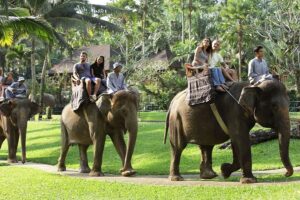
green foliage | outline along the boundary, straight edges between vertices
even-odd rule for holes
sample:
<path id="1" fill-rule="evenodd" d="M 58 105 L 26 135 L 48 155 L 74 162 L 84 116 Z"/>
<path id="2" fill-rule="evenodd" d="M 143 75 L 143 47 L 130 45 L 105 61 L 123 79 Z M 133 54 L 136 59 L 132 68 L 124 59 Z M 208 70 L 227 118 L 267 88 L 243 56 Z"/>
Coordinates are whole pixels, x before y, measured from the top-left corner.
<path id="1" fill-rule="evenodd" d="M 177 72 L 168 68 L 168 63 L 163 62 L 161 61 L 157 61 L 149 60 L 132 69 L 134 71 L 128 77 L 130 84 L 136 85 L 143 91 L 150 95 L 154 98 L 154 103 L 161 109 L 167 109 L 169 104 L 171 100 L 179 91 L 183 90 L 186 86 L 186 78 L 179 76 Z"/>

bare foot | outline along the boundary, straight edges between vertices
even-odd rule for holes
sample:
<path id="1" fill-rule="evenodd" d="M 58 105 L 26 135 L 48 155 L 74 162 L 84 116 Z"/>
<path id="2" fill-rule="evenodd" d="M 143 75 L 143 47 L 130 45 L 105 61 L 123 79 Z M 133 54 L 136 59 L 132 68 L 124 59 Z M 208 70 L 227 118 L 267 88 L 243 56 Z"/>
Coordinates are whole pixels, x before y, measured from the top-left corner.
<path id="1" fill-rule="evenodd" d="M 221 92 L 226 92 L 221 86 L 217 86 L 216 89 L 216 91 Z"/>

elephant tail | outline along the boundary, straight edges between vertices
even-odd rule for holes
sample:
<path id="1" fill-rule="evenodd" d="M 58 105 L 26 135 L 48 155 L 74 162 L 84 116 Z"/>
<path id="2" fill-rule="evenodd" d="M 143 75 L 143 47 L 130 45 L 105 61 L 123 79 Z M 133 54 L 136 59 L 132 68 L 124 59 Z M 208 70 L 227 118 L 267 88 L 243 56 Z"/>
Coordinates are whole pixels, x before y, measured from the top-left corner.
<path id="1" fill-rule="evenodd" d="M 166 141 L 168 133 L 169 126 L 169 122 L 170 108 L 167 113 L 167 116 L 165 124 L 165 128 L 164 139 L 163 143 L 166 144 Z"/>

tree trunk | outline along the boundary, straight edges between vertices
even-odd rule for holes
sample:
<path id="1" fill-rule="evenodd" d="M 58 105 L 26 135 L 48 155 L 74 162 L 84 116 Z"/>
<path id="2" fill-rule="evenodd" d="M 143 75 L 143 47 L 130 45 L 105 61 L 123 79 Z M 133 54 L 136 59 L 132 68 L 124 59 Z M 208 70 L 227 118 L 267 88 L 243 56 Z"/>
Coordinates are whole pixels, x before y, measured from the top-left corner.
<path id="1" fill-rule="evenodd" d="M 294 70 L 295 72 L 296 83 L 298 95 L 300 95 L 300 69 L 296 69 Z"/>
<path id="2" fill-rule="evenodd" d="M 238 42 L 239 56 L 239 67 L 238 71 L 239 81 L 241 81 L 242 65 L 242 41 L 243 37 L 242 26 L 242 22 L 240 18 L 238 22 L 239 24 L 238 38 Z"/>
<path id="3" fill-rule="evenodd" d="M 185 40 L 185 34 L 184 33 L 185 29 L 185 25 L 184 10 L 184 0 L 181 0 L 181 6 L 182 14 L 181 12 L 182 16 L 181 14 L 182 26 L 182 33 L 181 37 L 183 44 Z"/>
<path id="4" fill-rule="evenodd" d="M 31 90 L 31 101 L 35 101 L 36 91 L 36 76 L 35 59 L 35 44 L 36 42 L 34 38 L 32 39 L 32 43 L 31 60 L 31 82 L 32 80 L 31 87 L 32 87 Z"/>
<path id="5" fill-rule="evenodd" d="M 142 54 L 144 55 L 142 55 L 144 59 L 145 51 L 145 25 L 146 21 L 147 7 L 147 0 L 144 0 L 144 4 L 142 10 L 143 8 L 143 12 L 142 25 Z"/>
<path id="6" fill-rule="evenodd" d="M 44 94 L 45 82 L 45 80 L 46 72 L 48 64 L 49 50 L 48 45 L 46 45 L 46 52 L 44 61 L 42 71 L 41 77 L 40 92 L 40 100 L 41 112 L 39 114 L 39 120 L 42 120 L 43 110 L 44 110 L 43 107 L 44 102 L 43 101 L 44 97 L 43 99 Z"/>
<path id="7" fill-rule="evenodd" d="M 6 51 L 4 48 L 1 48 L 0 51 L 0 68 L 1 66 L 3 70 L 3 74 L 6 69 L 6 61 L 5 57 Z"/>
<path id="8" fill-rule="evenodd" d="M 193 5 L 192 0 L 189 0 L 189 40 L 191 40 L 192 25 L 192 17 Z"/>

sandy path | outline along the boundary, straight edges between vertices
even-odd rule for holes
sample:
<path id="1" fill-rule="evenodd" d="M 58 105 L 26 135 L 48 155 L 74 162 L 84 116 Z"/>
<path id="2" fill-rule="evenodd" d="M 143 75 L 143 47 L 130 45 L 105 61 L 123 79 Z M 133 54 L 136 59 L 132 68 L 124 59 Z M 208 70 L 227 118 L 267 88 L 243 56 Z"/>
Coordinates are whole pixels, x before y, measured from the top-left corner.
<path id="1" fill-rule="evenodd" d="M 55 166 L 45 164 L 33 163 L 29 162 L 24 164 L 19 163 L 17 164 L 11 164 L 11 166 L 24 167 L 36 169 L 44 171 L 49 173 L 58 174 L 66 176 L 82 178 L 92 180 L 114 182 L 126 183 L 139 184 L 154 185 L 175 186 L 180 186 L 178 185 L 188 186 L 241 186 L 240 182 L 225 181 L 221 181 L 217 179 L 207 180 L 201 180 L 198 174 L 190 175 L 183 175 L 184 181 L 177 182 L 173 182 L 169 180 L 167 175 L 137 175 L 133 177 L 123 177 L 119 175 L 105 174 L 105 177 L 89 177 L 88 174 L 81 174 L 76 171 L 78 170 L 69 169 L 65 172 L 57 172 L 57 167 Z M 277 170 L 256 171 L 252 172 L 256 175 L 279 174 L 283 176 L 285 169 L 275 169 Z M 300 180 L 292 180 L 290 181 L 264 182 L 260 182 L 256 184 L 252 184 L 253 186 L 266 185 L 282 184 L 295 183 L 300 183 Z M 294 167 L 295 172 L 300 172 L 300 167 Z M 242 174 L 239 172 L 237 172 L 232 175 L 235 176 L 239 176 Z M 5 163 L 5 161 L 2 162 Z"/>

